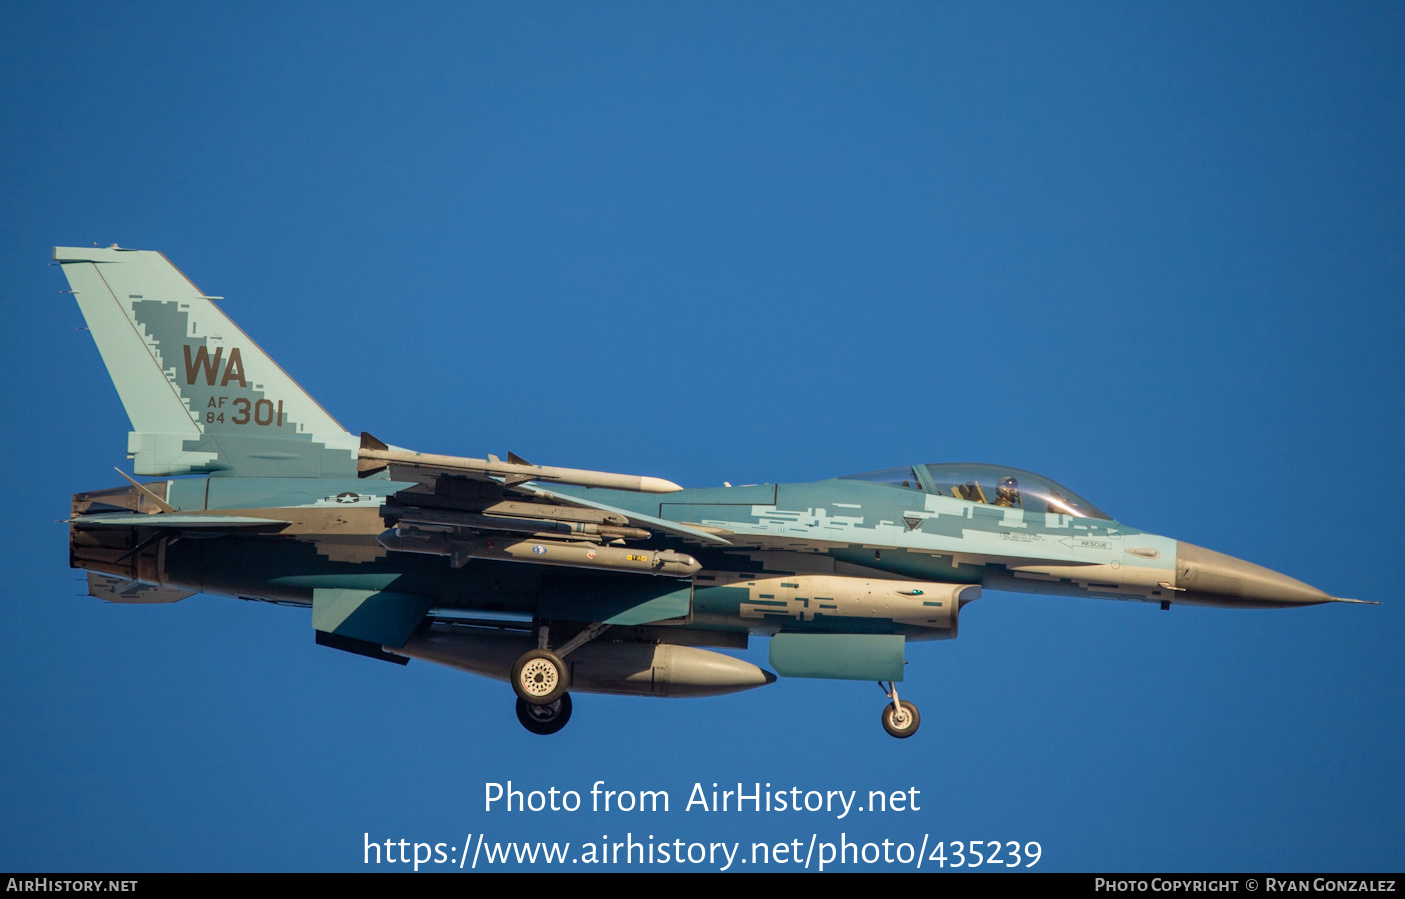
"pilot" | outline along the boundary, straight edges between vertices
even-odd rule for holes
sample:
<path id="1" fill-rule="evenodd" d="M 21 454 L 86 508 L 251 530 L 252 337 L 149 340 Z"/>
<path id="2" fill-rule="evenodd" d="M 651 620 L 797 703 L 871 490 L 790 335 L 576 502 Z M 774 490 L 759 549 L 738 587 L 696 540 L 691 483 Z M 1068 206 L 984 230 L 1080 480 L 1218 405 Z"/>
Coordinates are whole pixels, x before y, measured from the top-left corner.
<path id="1" fill-rule="evenodd" d="M 1014 477 L 1006 476 L 1001 479 L 996 490 L 995 506 L 1021 508 L 1021 497 L 1017 481 Z"/>

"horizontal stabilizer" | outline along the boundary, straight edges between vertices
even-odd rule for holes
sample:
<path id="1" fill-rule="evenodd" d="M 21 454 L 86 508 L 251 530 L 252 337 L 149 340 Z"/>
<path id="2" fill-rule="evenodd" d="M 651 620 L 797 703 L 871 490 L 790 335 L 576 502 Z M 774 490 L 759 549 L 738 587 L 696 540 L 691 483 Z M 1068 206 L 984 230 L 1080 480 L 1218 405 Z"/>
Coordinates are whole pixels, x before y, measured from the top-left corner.
<path id="1" fill-rule="evenodd" d="M 431 598 L 387 591 L 331 588 L 318 588 L 313 590 L 313 606 L 312 623 L 315 630 L 391 648 L 402 646 L 424 617 L 432 602 Z"/>
<path id="2" fill-rule="evenodd" d="M 78 527 L 151 527 L 184 530 L 261 529 L 274 530 L 286 527 L 291 522 L 283 520 L 212 514 L 190 514 L 170 513 L 152 514 L 130 513 L 100 513 L 73 518 L 69 522 Z"/>
<path id="3" fill-rule="evenodd" d="M 87 578 L 89 595 L 109 602 L 127 604 L 164 604 L 173 603 L 194 595 L 194 591 L 143 583 L 135 580 L 88 571 Z"/>
<path id="4" fill-rule="evenodd" d="M 338 635 L 322 631 L 315 631 L 315 642 L 319 645 L 403 666 L 408 664 L 410 658 L 386 652 L 378 643 Z"/>

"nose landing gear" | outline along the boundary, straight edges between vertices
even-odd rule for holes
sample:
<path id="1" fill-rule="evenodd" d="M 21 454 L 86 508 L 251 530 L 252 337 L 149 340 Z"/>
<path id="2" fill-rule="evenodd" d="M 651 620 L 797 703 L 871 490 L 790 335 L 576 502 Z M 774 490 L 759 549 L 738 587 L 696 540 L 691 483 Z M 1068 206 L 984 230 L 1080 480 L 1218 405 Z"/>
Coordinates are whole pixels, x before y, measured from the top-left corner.
<path id="1" fill-rule="evenodd" d="M 892 701 L 884 706 L 882 713 L 882 724 L 885 731 L 895 738 L 904 739 L 916 733 L 920 725 L 920 715 L 915 705 L 898 697 L 895 685 L 892 681 L 886 686 L 880 681 L 879 686 Z"/>

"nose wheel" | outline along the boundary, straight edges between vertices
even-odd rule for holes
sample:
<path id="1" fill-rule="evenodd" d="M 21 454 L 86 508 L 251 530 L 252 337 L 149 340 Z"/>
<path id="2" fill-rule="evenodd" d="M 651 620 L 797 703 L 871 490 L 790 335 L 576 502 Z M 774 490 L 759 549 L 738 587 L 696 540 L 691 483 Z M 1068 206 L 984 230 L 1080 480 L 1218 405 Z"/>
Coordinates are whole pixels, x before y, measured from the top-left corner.
<path id="1" fill-rule="evenodd" d="M 516 712 L 518 720 L 529 732 L 540 735 L 549 735 L 560 731 L 569 721 L 572 711 L 572 701 L 568 692 L 549 704 L 538 704 L 530 703 L 520 698 L 516 702 Z"/>
<path id="2" fill-rule="evenodd" d="M 920 715 L 915 705 L 898 697 L 895 685 L 890 681 L 886 687 L 879 681 L 879 686 L 891 700 L 882 710 L 882 724 L 885 731 L 895 738 L 904 739 L 916 733 L 920 725 Z"/>

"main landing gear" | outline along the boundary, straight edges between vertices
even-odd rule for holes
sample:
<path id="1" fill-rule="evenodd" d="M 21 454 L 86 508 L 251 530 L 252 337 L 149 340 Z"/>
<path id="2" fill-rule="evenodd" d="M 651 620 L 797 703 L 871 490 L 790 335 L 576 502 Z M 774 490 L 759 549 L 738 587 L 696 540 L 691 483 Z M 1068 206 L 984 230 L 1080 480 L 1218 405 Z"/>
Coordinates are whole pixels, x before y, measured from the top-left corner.
<path id="1" fill-rule="evenodd" d="M 543 705 L 533 704 L 519 698 L 516 703 L 516 713 L 519 721 L 529 732 L 540 735 L 549 735 L 560 731 L 569 721 L 572 711 L 572 701 L 569 693 L 563 693 L 558 700 Z"/>
<path id="2" fill-rule="evenodd" d="M 563 657 L 603 633 L 610 625 L 595 623 L 589 625 L 555 651 L 549 649 L 549 627 L 543 623 L 538 632 L 538 648 L 528 651 L 518 658 L 511 670 L 510 681 L 517 696 L 516 711 L 519 722 L 531 733 L 543 735 L 553 734 L 564 728 L 572 713 L 572 700 L 567 691 L 570 685 L 570 673 Z"/>
<path id="3" fill-rule="evenodd" d="M 513 666 L 511 679 L 512 685 L 520 700 L 530 704 L 543 706 L 553 703 L 565 694 L 569 686 L 569 673 L 562 659 L 547 649 L 535 649 L 524 653 Z"/>
<path id="4" fill-rule="evenodd" d="M 889 682 L 886 688 L 881 680 L 878 685 L 892 701 L 885 705 L 882 712 L 882 723 L 885 730 L 890 736 L 901 739 L 909 737 L 916 733 L 920 725 L 920 715 L 914 703 L 899 699 L 894 682 Z"/>

